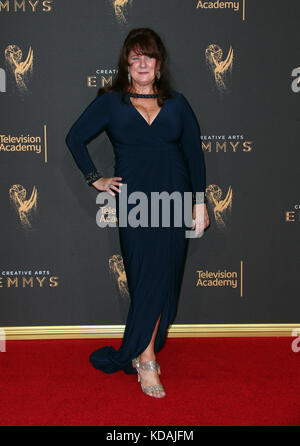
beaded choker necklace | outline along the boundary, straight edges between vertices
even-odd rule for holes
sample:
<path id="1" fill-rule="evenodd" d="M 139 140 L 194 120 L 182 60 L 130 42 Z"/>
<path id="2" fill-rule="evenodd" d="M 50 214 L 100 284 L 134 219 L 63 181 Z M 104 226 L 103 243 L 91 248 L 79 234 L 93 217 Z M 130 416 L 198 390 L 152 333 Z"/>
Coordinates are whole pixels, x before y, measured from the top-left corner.
<path id="1" fill-rule="evenodd" d="M 142 98 L 156 98 L 160 95 L 156 94 L 143 94 L 133 93 L 129 93 L 130 98 L 131 97 Z"/>

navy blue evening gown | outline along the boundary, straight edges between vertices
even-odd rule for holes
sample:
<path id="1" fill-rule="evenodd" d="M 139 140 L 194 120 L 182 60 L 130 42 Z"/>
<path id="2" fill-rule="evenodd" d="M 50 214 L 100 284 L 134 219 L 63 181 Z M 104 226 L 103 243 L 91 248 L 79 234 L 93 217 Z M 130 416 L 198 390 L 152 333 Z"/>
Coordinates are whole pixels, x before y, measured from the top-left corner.
<path id="1" fill-rule="evenodd" d="M 150 197 L 151 192 L 173 191 L 186 192 L 205 192 L 205 168 L 198 121 L 189 103 L 183 94 L 172 90 L 172 98 L 165 99 L 163 105 L 151 125 L 133 105 L 127 92 L 126 97 L 128 105 L 121 102 L 121 92 L 107 92 L 95 98 L 73 125 L 66 138 L 66 142 L 79 168 L 85 176 L 97 170 L 87 150 L 86 142 L 103 130 L 105 130 L 113 146 L 115 157 L 115 176 L 122 177 L 121 182 L 127 185 L 127 194 L 140 190 Z M 116 351 L 111 345 L 100 348 L 91 353 L 90 360 L 95 368 L 107 373 L 113 373 L 121 369 L 126 373 L 136 373 L 136 369 L 132 367 L 131 360 L 145 350 L 150 341 L 160 314 L 161 316 L 154 347 L 156 353 L 161 349 L 166 339 L 168 327 L 173 321 L 175 317 L 187 248 L 186 230 L 191 228 L 183 224 L 177 228 L 171 216 L 170 227 L 162 227 L 160 215 L 158 227 L 118 227 L 121 251 L 131 300 L 121 347 Z M 117 218 L 119 214 L 119 193 L 115 191 Z M 128 212 L 139 203 L 132 205 L 128 204 Z M 175 211 L 171 201 L 171 210 Z"/>

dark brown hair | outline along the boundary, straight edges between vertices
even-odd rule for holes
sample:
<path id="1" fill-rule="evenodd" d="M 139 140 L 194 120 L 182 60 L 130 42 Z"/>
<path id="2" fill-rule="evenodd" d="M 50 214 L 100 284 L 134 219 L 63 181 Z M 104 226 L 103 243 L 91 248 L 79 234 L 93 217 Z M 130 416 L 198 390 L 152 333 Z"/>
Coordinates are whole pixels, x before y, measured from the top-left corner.
<path id="1" fill-rule="evenodd" d="M 130 84 L 128 78 L 128 56 L 131 50 L 137 51 L 136 53 L 145 55 L 156 58 L 160 63 L 160 79 L 155 78 L 153 86 L 154 92 L 158 94 L 158 105 L 161 106 L 164 98 L 172 97 L 172 89 L 168 69 L 166 64 L 167 58 L 167 51 L 161 39 L 156 32 L 149 28 L 135 28 L 130 31 L 125 40 L 119 57 L 118 66 L 118 72 L 111 85 L 100 88 L 97 95 L 98 96 L 106 92 L 113 91 L 122 91 L 122 101 L 126 104 L 125 96 L 130 88 Z"/>

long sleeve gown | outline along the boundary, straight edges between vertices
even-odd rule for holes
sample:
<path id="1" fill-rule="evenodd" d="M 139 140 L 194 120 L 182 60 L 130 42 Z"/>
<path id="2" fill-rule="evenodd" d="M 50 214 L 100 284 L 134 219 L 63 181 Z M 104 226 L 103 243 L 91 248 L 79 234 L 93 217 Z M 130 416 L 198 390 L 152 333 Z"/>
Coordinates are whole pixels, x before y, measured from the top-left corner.
<path id="1" fill-rule="evenodd" d="M 166 191 L 170 194 L 175 191 L 184 192 L 192 192 L 194 198 L 197 191 L 205 193 L 205 167 L 198 121 L 188 101 L 182 93 L 172 90 L 172 97 L 164 100 L 162 108 L 150 125 L 130 100 L 129 93 L 125 93 L 128 104 L 121 102 L 121 91 L 106 92 L 92 101 L 70 129 L 65 141 L 84 177 L 97 170 L 88 152 L 86 144 L 88 140 L 105 130 L 113 147 L 115 158 L 115 176 L 122 177 L 121 182 L 127 185 L 127 196 L 136 191 L 143 191 L 149 199 L 149 217 L 150 215 L 150 193 Z M 130 304 L 121 347 L 117 350 L 110 346 L 102 347 L 91 353 L 90 360 L 94 367 L 106 373 L 113 373 L 121 369 L 126 373 L 136 373 L 136 369 L 132 367 L 131 360 L 145 350 L 150 341 L 159 316 L 161 315 L 154 347 L 156 353 L 161 349 L 166 339 L 168 326 L 172 323 L 175 317 L 183 272 L 188 240 L 185 234 L 190 227 L 183 224 L 179 227 L 174 225 L 174 219 L 171 215 L 170 225 L 166 227 L 162 224 L 160 207 L 159 226 L 150 227 L 150 216 L 147 227 L 118 226 L 120 244 L 130 297 Z M 118 220 L 120 195 L 115 191 L 117 221 Z M 139 202 L 127 205 L 127 214 L 135 206 Z M 170 199 L 170 208 L 174 213 L 174 208 Z"/>

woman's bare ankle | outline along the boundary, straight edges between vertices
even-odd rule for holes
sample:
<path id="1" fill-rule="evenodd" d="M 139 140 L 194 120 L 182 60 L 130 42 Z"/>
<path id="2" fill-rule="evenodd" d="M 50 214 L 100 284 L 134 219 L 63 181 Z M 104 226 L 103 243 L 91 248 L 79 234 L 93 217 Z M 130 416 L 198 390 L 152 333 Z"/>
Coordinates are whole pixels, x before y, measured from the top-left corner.
<path id="1" fill-rule="evenodd" d="M 154 361 L 156 358 L 154 353 L 142 353 L 140 356 L 140 362 L 143 362 Z"/>

